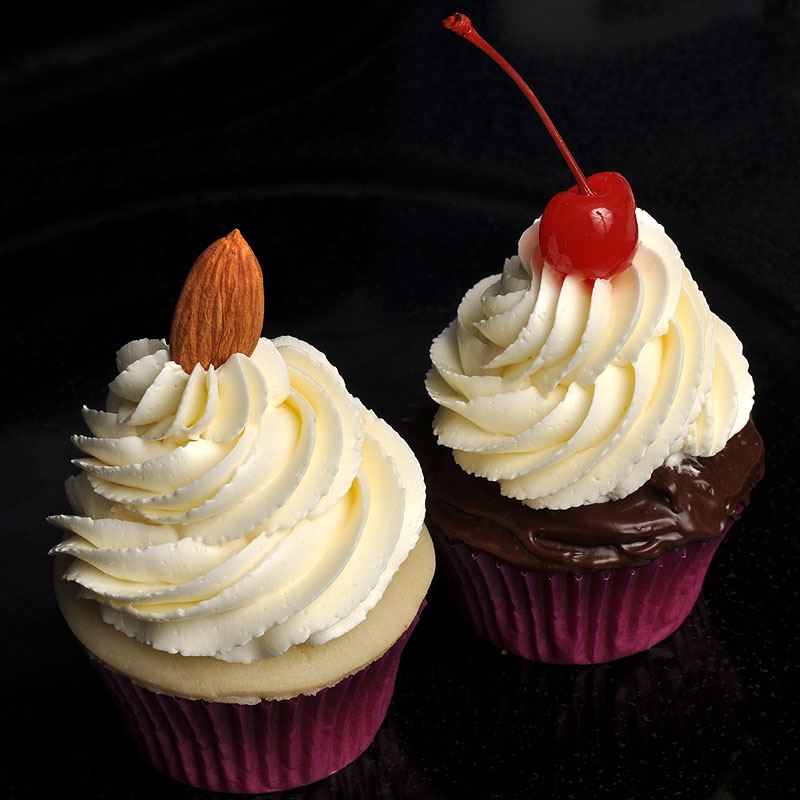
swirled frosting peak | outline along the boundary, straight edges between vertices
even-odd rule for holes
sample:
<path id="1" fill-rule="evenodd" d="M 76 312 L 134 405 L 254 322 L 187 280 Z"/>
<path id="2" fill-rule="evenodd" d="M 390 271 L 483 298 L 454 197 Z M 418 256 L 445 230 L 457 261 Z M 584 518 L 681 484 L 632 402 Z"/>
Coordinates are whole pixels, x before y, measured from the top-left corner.
<path id="1" fill-rule="evenodd" d="M 502 493 L 535 508 L 559 509 L 623 498 L 644 484 L 659 465 L 680 463 L 684 455 L 712 456 L 748 422 L 755 389 L 738 339 L 727 324 L 713 314 L 665 230 L 644 211 L 636 210 L 640 238 L 630 267 L 612 278 L 590 281 L 556 272 L 543 260 L 538 243 L 538 220 L 521 235 L 518 255 L 506 261 L 502 273 L 482 280 L 467 292 L 451 325 L 433 341 L 427 393 L 440 405 L 433 426 L 440 444 L 451 448 L 456 462 L 469 473 L 498 482 Z"/>
<path id="2" fill-rule="evenodd" d="M 117 353 L 118 376 L 112 381 L 105 411 L 83 410 L 90 435 L 74 436 L 74 443 L 85 455 L 75 461 L 81 472 L 67 480 L 67 494 L 75 513 L 48 518 L 68 533 L 52 551 L 73 557 L 63 577 L 79 584 L 82 596 L 99 602 L 104 620 L 129 636 L 163 651 L 241 662 L 276 656 L 298 643 L 321 644 L 343 634 L 362 622 L 416 542 L 424 517 L 424 486 L 419 465 L 406 444 L 391 428 L 349 394 L 340 375 L 321 352 L 296 338 L 285 337 L 260 340 L 250 357 L 236 353 L 219 367 L 198 365 L 188 374 L 172 360 L 165 341 L 144 339 L 131 342 Z"/>

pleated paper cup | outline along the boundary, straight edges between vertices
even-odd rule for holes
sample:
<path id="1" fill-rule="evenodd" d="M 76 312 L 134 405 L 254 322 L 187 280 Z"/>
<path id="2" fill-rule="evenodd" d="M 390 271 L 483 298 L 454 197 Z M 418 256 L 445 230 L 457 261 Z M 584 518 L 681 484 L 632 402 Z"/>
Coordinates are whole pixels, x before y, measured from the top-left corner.
<path id="1" fill-rule="evenodd" d="M 465 618 L 478 635 L 501 649 L 534 661 L 557 664 L 593 664 L 615 660 L 647 649 L 672 634 L 690 613 L 696 601 L 709 565 L 725 534 L 708 541 L 696 542 L 668 551 L 646 566 L 614 569 L 577 575 L 572 574 L 525 571 L 505 563 L 491 555 L 471 548 L 462 542 L 448 539 L 441 531 L 429 523 L 445 579 Z"/>
<path id="2" fill-rule="evenodd" d="M 319 646 L 297 645 L 278 657 L 247 663 L 230 663 L 210 657 L 193 657 L 159 651 L 120 632 L 103 620 L 98 602 L 81 597 L 77 585 L 61 579 L 66 565 L 63 557 L 56 558 L 54 587 L 59 606 L 69 626 L 99 672 L 119 710 L 129 734 L 148 762 L 165 775 L 197 788 L 230 793 L 261 793 L 296 788 L 321 780 L 352 763 L 368 748 L 383 722 L 392 697 L 401 654 L 419 619 L 435 567 L 434 546 L 424 526 L 418 541 L 364 621 L 346 633 Z"/>
<path id="3" fill-rule="evenodd" d="M 419 612 L 410 627 L 384 655 L 354 674 L 316 693 L 279 700 L 265 700 L 253 705 L 182 698 L 160 693 L 142 686 L 95 660 L 96 667 L 123 719 L 127 732 L 142 754 L 157 770 L 176 780 L 198 788 L 229 793 L 260 793 L 300 787 L 325 778 L 356 760 L 370 746 L 386 716 L 393 693 L 402 650 L 419 619 Z"/>

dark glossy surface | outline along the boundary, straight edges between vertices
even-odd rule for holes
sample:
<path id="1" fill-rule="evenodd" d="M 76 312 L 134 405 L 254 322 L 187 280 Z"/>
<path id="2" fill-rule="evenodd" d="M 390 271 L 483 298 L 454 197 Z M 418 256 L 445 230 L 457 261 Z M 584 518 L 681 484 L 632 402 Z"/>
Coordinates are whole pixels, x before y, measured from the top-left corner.
<path id="1" fill-rule="evenodd" d="M 443 16 L 463 10 L 531 83 L 586 173 L 614 169 L 628 177 L 638 202 L 667 227 L 714 309 L 742 338 L 757 386 L 755 419 L 767 445 L 767 476 L 714 560 L 696 611 L 676 635 L 646 654 L 589 669 L 534 665 L 494 651 L 462 629 L 437 581 L 406 653 L 388 719 L 370 750 L 345 772 L 285 798 L 672 798 L 772 800 L 796 794 L 799 558 L 795 508 L 798 501 L 797 315 L 800 310 L 800 237 L 796 147 L 800 131 L 800 23 L 795 2 L 541 2 L 514 0 L 456 8 L 441 2 L 304 4 L 239 3 L 133 3 L 24 9 L 22 23 L 5 29 L 0 90 L 0 265 L 4 277 L 3 548 L 3 720 L 11 740 L 0 781 L 7 797 L 209 797 L 160 777 L 140 761 L 58 613 L 51 593 L 47 549 L 58 536 L 42 519 L 64 508 L 62 481 L 71 472 L 68 434 L 82 430 L 79 406 L 99 401 L 113 372 L 114 350 L 134 337 L 166 335 L 179 288 L 195 256 L 214 239 L 238 226 L 263 263 L 267 294 L 265 335 L 299 335 L 325 351 L 358 397 L 397 427 L 422 384 L 429 342 L 451 318 L 464 291 L 514 252 L 518 236 L 552 194 L 570 185 L 569 173 L 525 99 L 487 58 L 439 27 Z"/>

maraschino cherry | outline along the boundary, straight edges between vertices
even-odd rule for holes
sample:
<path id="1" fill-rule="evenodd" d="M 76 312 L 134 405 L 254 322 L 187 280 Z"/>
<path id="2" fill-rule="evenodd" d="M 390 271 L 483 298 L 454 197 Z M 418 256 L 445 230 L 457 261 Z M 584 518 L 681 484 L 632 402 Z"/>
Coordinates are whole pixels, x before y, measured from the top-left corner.
<path id="1" fill-rule="evenodd" d="M 564 157 L 576 181 L 576 185 L 555 195 L 543 210 L 539 230 L 539 242 L 545 260 L 559 272 L 589 279 L 609 278 L 625 269 L 630 265 L 638 240 L 638 226 L 636 221 L 634 196 L 626 179 L 617 172 L 602 172 L 585 177 L 551 120 L 531 89 L 505 59 L 476 32 L 467 16 L 457 13 L 442 21 L 447 29 L 461 36 L 487 54 L 514 80 L 533 106 Z"/>

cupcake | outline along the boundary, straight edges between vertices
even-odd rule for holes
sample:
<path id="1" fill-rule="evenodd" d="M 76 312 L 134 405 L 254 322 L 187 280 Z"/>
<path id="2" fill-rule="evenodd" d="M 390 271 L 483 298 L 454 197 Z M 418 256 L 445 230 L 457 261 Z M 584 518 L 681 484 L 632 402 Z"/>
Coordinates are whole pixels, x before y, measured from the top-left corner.
<path id="1" fill-rule="evenodd" d="M 423 430 L 419 452 L 428 489 L 428 520 L 447 577 L 466 615 L 478 633 L 502 649 L 537 661 L 580 664 L 604 662 L 645 650 L 674 632 L 692 609 L 712 557 L 763 473 L 763 445 L 750 417 L 755 389 L 738 338 L 710 308 L 665 229 L 636 205 L 628 182 L 616 172 L 584 177 L 573 161 L 576 186 L 555 196 L 538 219 L 521 235 L 516 256 L 506 260 L 501 273 L 482 279 L 463 296 L 454 321 L 433 341 L 426 387 L 433 406 L 432 437 Z M 492 50 L 460 14 L 444 22 L 491 54 Z"/>
<path id="2" fill-rule="evenodd" d="M 419 464 L 401 436 L 349 394 L 339 373 L 318 349 L 293 337 L 262 338 L 263 288 L 260 265 L 238 230 L 204 250 L 189 274 L 173 318 L 170 342 L 143 338 L 121 347 L 105 410 L 83 409 L 89 435 L 74 436 L 80 473 L 68 479 L 66 490 L 73 513 L 48 518 L 66 534 L 54 548 L 56 598 L 70 628 L 90 656 L 122 713 L 126 727 L 147 759 L 161 772 L 196 787 L 225 792 L 265 792 L 301 786 L 326 777 L 355 760 L 372 742 L 387 712 L 403 647 L 420 615 L 434 568 L 433 547 L 424 525 L 425 489 Z"/>

